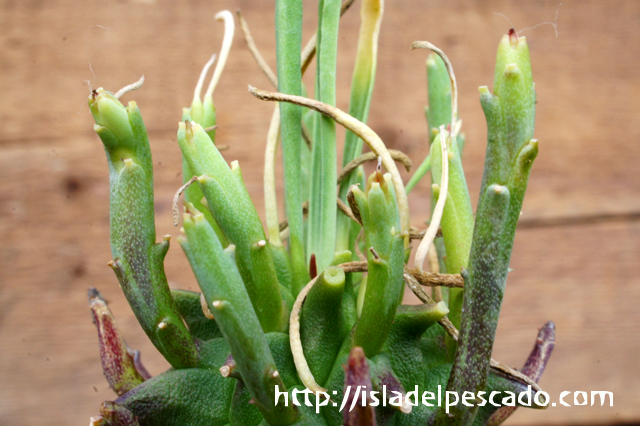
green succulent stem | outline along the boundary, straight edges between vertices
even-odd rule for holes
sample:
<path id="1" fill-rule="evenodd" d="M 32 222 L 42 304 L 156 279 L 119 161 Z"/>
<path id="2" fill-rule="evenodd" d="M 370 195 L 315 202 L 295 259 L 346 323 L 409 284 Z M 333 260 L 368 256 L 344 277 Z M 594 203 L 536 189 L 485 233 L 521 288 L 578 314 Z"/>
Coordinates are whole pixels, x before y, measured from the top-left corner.
<path id="1" fill-rule="evenodd" d="M 336 68 L 340 17 L 354 0 L 319 0 L 318 29 L 301 52 L 303 0 L 276 0 L 276 43 L 277 75 L 269 70 L 250 35 L 246 22 L 240 19 L 249 47 L 280 93 L 248 88 L 255 98 L 275 102 L 265 150 L 264 189 L 267 233 L 250 197 L 238 161 L 228 163 L 215 145 L 216 111 L 212 95 L 218 83 L 233 40 L 234 24 L 232 12 L 222 11 L 214 16 L 226 24 L 220 57 L 204 98 L 201 92 L 215 56 L 203 67 L 190 108 L 185 108 L 177 131 L 185 182 L 174 198 L 174 220 L 179 223 L 178 198 L 184 192 L 183 234 L 178 238 L 201 291 L 169 290 L 163 263 L 169 247 L 169 235 L 157 243 L 154 219 L 153 164 L 145 126 L 134 101 L 125 107 L 117 98 L 142 85 L 143 79 L 112 94 L 98 88 L 88 100 L 109 163 L 112 266 L 129 304 L 150 340 L 172 367 L 153 378 L 140 363 L 139 353 L 128 349 L 104 300 L 95 289 L 89 290 L 90 306 L 97 328 L 104 374 L 118 397 L 104 403 L 91 424 L 98 426 L 265 426 L 269 425 L 334 426 L 416 425 L 475 426 L 499 424 L 523 403 L 519 394 L 531 389 L 531 408 L 544 408 L 536 399 L 537 383 L 555 342 L 555 327 L 548 322 L 522 371 L 517 371 L 491 358 L 516 229 L 531 168 L 539 147 L 534 138 L 535 93 L 526 41 L 512 30 L 498 45 L 493 93 L 481 86 L 479 99 L 487 121 L 487 152 L 475 219 L 462 164 L 464 141 L 457 112 L 457 84 L 451 61 L 441 49 L 426 41 L 411 44 L 435 52 L 427 58 L 429 154 L 405 187 L 395 161 L 409 168 L 410 160 L 402 153 L 392 152 L 366 123 L 373 92 L 383 0 L 362 0 L 359 37 L 348 114 L 336 108 Z M 431 171 L 431 220 L 415 255 L 414 270 L 406 267 L 417 231 L 411 227 L 407 193 Z M 282 143 L 286 223 L 278 219 L 277 149 Z M 308 98 L 301 78 L 317 52 L 314 99 Z M 342 174 L 337 178 L 336 123 L 346 127 Z M 428 392 L 448 398 L 455 392 L 463 404 L 424 404 Z M 402 305 L 405 283 L 424 304 Z M 366 179 L 363 164 L 377 158 L 377 170 Z M 357 409 L 350 405 L 376 398 L 379 405 Z M 430 298 L 422 286 L 438 285 Z M 372 152 L 361 156 L 364 141 Z M 429 259 L 431 274 L 421 270 Z M 494 401 L 510 406 L 500 410 Z"/>
<path id="2" fill-rule="evenodd" d="M 535 119 L 535 93 L 526 39 L 512 32 L 501 40 L 498 49 L 493 96 L 486 87 L 480 87 L 480 100 L 487 120 L 488 134 L 487 150 L 481 191 L 476 218 L 468 270 L 463 273 L 465 284 L 462 319 L 457 350 L 447 389 L 458 392 L 483 390 L 487 385 L 488 368 L 508 273 L 515 232 L 532 164 L 538 152 L 538 142 L 532 139 Z M 444 424 L 466 424 L 473 420 L 478 407 L 456 407 L 453 413 L 453 420 L 445 420 L 445 414 L 439 410 L 437 418 Z"/>
<path id="3" fill-rule="evenodd" d="M 228 344 L 243 381 L 251 393 L 264 417 L 272 424 L 291 424 L 297 416 L 295 406 L 274 405 L 275 399 L 274 386 L 278 385 L 281 390 L 285 389 L 277 369 L 256 312 L 235 262 L 234 245 L 224 250 L 210 225 L 198 211 L 193 214 L 186 214 L 183 223 L 186 238 L 181 238 L 180 242 L 195 274 L 208 306 Z"/>
<path id="4" fill-rule="evenodd" d="M 185 326 L 172 298 L 164 271 L 163 261 L 169 246 L 169 236 L 157 245 L 154 219 L 153 166 L 147 133 L 139 109 L 134 101 L 125 108 L 116 97 L 102 89 L 97 89 L 89 99 L 89 105 L 96 123 L 94 129 L 103 142 L 109 166 L 110 178 L 110 229 L 113 260 L 110 264 L 119 280 L 126 297 L 145 333 L 174 368 L 193 368 L 198 362 L 197 350 L 188 330 Z"/>
<path id="5" fill-rule="evenodd" d="M 183 154 L 187 160 L 192 171 L 199 177 L 198 182 L 206 199 L 210 211 L 231 243 L 236 246 L 238 267 L 263 329 L 266 332 L 285 330 L 286 324 L 286 310 L 284 305 L 275 267 L 261 221 L 245 187 L 239 166 L 236 161 L 229 167 L 226 162 L 201 126 L 187 121 L 179 124 L 178 141 Z"/>
<path id="6" fill-rule="evenodd" d="M 438 256 L 443 262 L 448 273 L 458 273 L 468 265 L 474 222 L 470 198 L 462 163 L 462 153 L 464 137 L 458 135 L 460 120 L 449 131 L 450 136 L 447 140 L 448 179 L 446 199 L 440 223 L 443 237 L 441 242 L 435 244 Z M 441 188 L 443 162 L 442 145 L 433 142 L 438 140 L 439 130 L 443 126 L 451 126 L 453 116 L 457 116 L 457 111 L 452 111 L 457 102 L 453 94 L 455 80 L 452 69 L 448 69 L 442 52 L 432 46 L 435 52 L 428 56 L 426 63 L 428 82 L 428 95 L 429 103 L 424 111 L 428 122 L 430 142 L 430 152 L 420 168 L 426 172 L 427 166 L 431 169 L 432 181 L 432 201 L 440 198 L 434 194 Z M 448 289 L 446 296 L 450 312 L 449 317 L 455 326 L 459 328 L 462 311 L 462 289 Z M 456 344 L 448 335 L 446 340 L 450 355 L 454 355 Z M 410 182 L 415 184 L 421 178 L 421 174 L 415 173 Z M 432 204 L 432 218 L 434 209 Z"/>
<path id="7" fill-rule="evenodd" d="M 457 274 L 468 267 L 474 224 L 474 217 L 470 197 L 462 164 L 461 154 L 458 144 L 452 141 L 448 147 L 448 180 L 446 201 L 440 223 L 442 231 L 445 256 L 439 255 L 443 260 L 448 273 Z M 463 294 L 463 289 L 448 289 L 448 296 L 449 318 L 455 326 L 459 327 L 462 314 Z M 441 185 L 442 166 L 443 162 L 441 145 L 434 142 L 431 146 L 433 192 Z M 456 344 L 448 336 L 446 340 L 450 355 L 454 356 Z"/>
<path id="8" fill-rule="evenodd" d="M 210 96 L 206 97 L 204 105 L 200 99 L 198 87 L 196 91 L 191 107 L 183 109 L 182 121 L 193 121 L 199 124 L 206 129 L 212 129 L 206 133 L 215 144 L 216 127 L 216 117 L 215 108 L 212 100 Z M 195 208 L 203 214 L 214 230 L 225 248 L 229 242 L 215 219 L 203 203 L 204 195 L 198 185 L 189 185 L 184 192 L 184 198 L 185 202 L 193 204 Z M 194 175 L 187 160 L 183 156 L 182 161 L 183 173 L 183 183 L 187 183 Z M 203 80 L 205 75 L 212 63 L 210 60 L 205 66 L 200 79 Z M 198 85 L 202 85 L 200 80 Z"/>
<path id="9" fill-rule="evenodd" d="M 369 358 L 380 352 L 390 332 L 398 306 L 401 302 L 404 287 L 402 275 L 404 268 L 404 238 L 400 230 L 400 222 L 391 178 L 389 174 L 384 176 L 377 170 L 369 179 L 365 193 L 356 186 L 351 189 L 353 196 L 352 208 L 358 209 L 364 229 L 367 251 L 368 272 L 366 288 L 362 304 L 362 309 L 353 336 L 352 347 L 361 346 Z"/>
<path id="10" fill-rule="evenodd" d="M 334 361 L 344 340 L 352 324 L 346 323 L 344 319 L 343 298 L 345 287 L 345 274 L 340 268 L 333 266 L 328 266 L 319 276 L 314 286 L 310 291 L 301 310 L 300 319 L 300 335 L 303 348 L 308 355 L 306 357 L 309 368 L 318 384 L 322 385 L 327 380 Z"/>
<path id="11" fill-rule="evenodd" d="M 491 185 L 484 196 L 487 201 L 478 210 L 472 256 L 475 261 L 472 265 L 473 270 L 463 272 L 465 283 L 465 313 L 462 317 L 460 334 L 453 368 L 447 388 L 451 391 L 470 391 L 476 393 L 485 389 L 493 343 L 493 339 L 486 338 L 494 335 L 499 313 L 494 307 L 500 305 L 504 289 L 501 285 L 501 271 L 497 271 L 492 263 L 500 251 L 498 235 L 503 231 L 507 216 L 510 198 L 509 190 L 505 186 Z M 453 414 L 457 420 L 454 424 L 469 424 L 475 415 L 475 410 L 468 410 L 463 407 L 455 407 Z M 439 413 L 442 424 L 453 424 L 441 409 Z M 468 300 L 473 300 L 476 304 L 469 304 Z M 475 333 L 476 338 L 468 338 Z"/>

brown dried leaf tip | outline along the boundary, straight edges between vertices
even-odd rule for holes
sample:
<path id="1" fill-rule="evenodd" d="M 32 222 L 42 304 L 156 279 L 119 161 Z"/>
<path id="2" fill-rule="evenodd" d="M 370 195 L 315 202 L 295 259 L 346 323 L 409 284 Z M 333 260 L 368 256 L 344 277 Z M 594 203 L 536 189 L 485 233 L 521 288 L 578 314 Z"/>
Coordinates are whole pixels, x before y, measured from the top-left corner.
<path id="1" fill-rule="evenodd" d="M 317 273 L 317 267 L 316 258 L 315 254 L 312 253 L 310 257 L 309 268 L 309 274 L 311 279 L 315 278 L 318 274 Z"/>
<path id="2" fill-rule="evenodd" d="M 525 375 L 537 383 L 540 379 L 544 371 L 555 345 L 555 325 L 552 321 L 548 321 L 540 329 L 534 346 L 521 371 Z M 492 415 L 487 424 L 489 426 L 497 426 L 501 424 L 514 413 L 517 407 L 501 407 Z"/>
<path id="3" fill-rule="evenodd" d="M 139 351 L 134 351 L 128 348 L 118 329 L 114 318 L 101 294 L 94 288 L 90 288 L 88 292 L 90 309 L 93 317 L 93 321 L 97 328 L 103 371 L 108 382 L 117 395 L 122 395 L 151 377 L 140 361 Z"/>
<path id="4" fill-rule="evenodd" d="M 225 361 L 225 363 L 218 369 L 223 377 L 229 377 L 237 379 L 241 379 L 240 373 L 237 369 L 237 365 L 231 354 L 230 354 Z"/>
<path id="5" fill-rule="evenodd" d="M 373 390 L 368 366 L 364 352 L 361 347 L 354 347 L 351 351 L 345 369 L 345 381 L 344 394 L 347 398 L 343 411 L 344 426 L 376 426 L 376 421 L 374 407 L 370 405 L 374 401 L 369 397 L 369 393 Z"/>
<path id="6" fill-rule="evenodd" d="M 359 208 L 352 190 L 350 189 L 347 194 L 347 200 L 348 202 L 354 217 L 356 218 L 359 223 L 363 223 L 362 222 L 361 214 Z"/>
<path id="7" fill-rule="evenodd" d="M 101 406 L 100 413 L 102 417 L 109 425 L 126 426 L 139 426 L 138 418 L 125 407 L 113 401 L 104 401 Z"/>

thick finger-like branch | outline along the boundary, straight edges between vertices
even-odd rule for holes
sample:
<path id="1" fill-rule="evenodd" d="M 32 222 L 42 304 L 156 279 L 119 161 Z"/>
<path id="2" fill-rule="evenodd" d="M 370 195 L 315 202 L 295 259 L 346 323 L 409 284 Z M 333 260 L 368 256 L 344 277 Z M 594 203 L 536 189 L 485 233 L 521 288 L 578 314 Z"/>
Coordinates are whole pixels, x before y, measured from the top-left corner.
<path id="1" fill-rule="evenodd" d="M 536 392 L 540 392 L 541 389 L 537 383 L 522 373 L 491 358 L 490 367 L 512 378 L 532 387 Z M 418 285 L 418 281 L 411 275 L 405 272 L 404 277 L 405 281 L 410 288 L 421 301 L 426 304 L 433 304 L 437 303 Z M 439 321 L 440 324 L 451 337 L 457 342 L 459 333 L 459 332 L 446 316 Z"/>

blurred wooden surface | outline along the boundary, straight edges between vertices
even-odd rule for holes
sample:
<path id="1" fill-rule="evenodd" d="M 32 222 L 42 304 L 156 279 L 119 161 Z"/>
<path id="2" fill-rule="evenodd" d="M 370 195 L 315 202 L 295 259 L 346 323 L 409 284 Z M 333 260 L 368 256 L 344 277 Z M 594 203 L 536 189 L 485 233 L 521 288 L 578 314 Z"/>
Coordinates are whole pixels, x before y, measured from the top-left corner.
<path id="1" fill-rule="evenodd" d="M 85 102 L 90 87 L 115 90 L 146 75 L 144 88 L 125 97 L 137 100 L 149 129 L 156 168 L 156 202 L 158 235 L 178 232 L 171 224 L 170 199 L 181 182 L 179 152 L 175 139 L 176 123 L 189 100 L 202 64 L 220 47 L 222 25 L 212 20 L 216 10 L 242 8 L 264 57 L 275 67 L 275 55 L 272 1 L 143 1 L 1 0 L 0 9 L 0 227 L 0 425 L 80 425 L 97 412 L 101 401 L 115 398 L 102 376 L 95 333 L 86 305 L 86 288 L 96 286 L 106 295 L 130 346 L 142 350 L 144 361 L 155 375 L 166 367 L 135 321 L 106 262 L 110 259 L 108 236 L 108 179 L 104 155 Z M 537 136 L 541 148 L 532 173 L 522 220 L 531 225 L 518 232 L 494 357 L 519 368 L 531 348 L 538 327 L 551 318 L 557 325 L 557 345 L 541 384 L 556 401 L 561 391 L 614 391 L 614 407 L 556 407 L 540 412 L 519 409 L 510 424 L 605 424 L 640 421 L 640 381 L 638 324 L 640 237 L 640 76 L 637 47 L 640 42 L 640 1 L 564 1 L 558 13 L 558 37 L 549 24 L 525 32 L 530 44 L 538 97 Z M 417 165 L 426 156 L 426 129 L 422 109 L 425 99 L 425 52 L 408 50 L 412 40 L 428 40 L 443 48 L 452 60 L 461 86 L 460 113 L 468 139 L 464 162 L 475 204 L 482 171 L 486 131 L 476 87 L 492 84 L 495 49 L 500 37 L 510 25 L 493 11 L 504 14 L 520 29 L 555 19 L 558 1 L 413 1 L 387 2 L 381 37 L 377 81 L 369 122 L 389 146 L 407 152 Z M 248 188 L 262 214 L 262 155 L 272 106 L 254 99 L 246 91 L 247 84 L 269 88 L 237 32 L 229 63 L 214 97 L 220 118 L 219 141 L 232 147 L 223 154 L 229 161 L 239 159 Z M 359 23 L 358 1 L 341 23 L 337 104 L 346 111 Z M 174 246 L 167 257 L 167 273 L 172 285 L 194 289 L 196 285 L 181 251 Z M 420 226 L 428 215 L 427 179 L 410 196 L 413 224 Z M 305 12 L 305 41 L 315 29 L 315 2 L 307 2 Z"/>

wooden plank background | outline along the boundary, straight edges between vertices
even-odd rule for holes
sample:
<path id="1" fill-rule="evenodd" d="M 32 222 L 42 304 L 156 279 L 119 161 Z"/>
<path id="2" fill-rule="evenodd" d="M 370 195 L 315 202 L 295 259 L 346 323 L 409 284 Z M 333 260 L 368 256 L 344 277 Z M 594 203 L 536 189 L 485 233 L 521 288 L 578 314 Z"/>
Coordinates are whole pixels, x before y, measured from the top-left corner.
<path id="1" fill-rule="evenodd" d="M 264 57 L 275 67 L 273 2 L 252 1 L 86 0 L 1 0 L 0 5 L 0 245 L 0 425 L 85 424 L 103 400 L 114 399 L 101 373 L 95 333 L 86 304 L 86 288 L 96 286 L 106 295 L 130 346 L 140 349 L 150 370 L 156 375 L 167 366 L 147 340 L 130 311 L 106 262 L 110 259 L 108 236 L 108 180 L 104 154 L 85 103 L 90 89 L 102 86 L 113 91 L 145 75 L 145 88 L 126 97 L 137 99 L 150 133 L 155 164 L 157 225 L 159 235 L 178 232 L 172 225 L 170 209 L 171 196 L 181 183 L 179 152 L 175 139 L 176 123 L 189 100 L 202 64 L 220 47 L 222 25 L 212 20 L 216 10 L 242 8 Z M 530 182 L 517 242 L 494 357 L 514 366 L 520 366 L 532 346 L 538 327 L 551 318 L 557 325 L 557 346 L 541 384 L 556 399 L 561 391 L 613 390 L 615 407 L 555 407 L 542 412 L 519 410 L 510 424 L 604 424 L 640 422 L 639 314 L 640 206 L 640 85 L 638 59 L 640 36 L 640 1 L 564 1 L 557 15 L 558 36 L 548 24 L 524 32 L 530 43 L 538 97 L 537 136 L 541 148 Z M 422 109 L 425 99 L 425 52 L 408 50 L 412 40 L 428 40 L 445 49 L 454 64 L 461 92 L 460 113 L 468 139 L 464 162 L 474 203 L 481 178 L 486 130 L 476 87 L 491 84 L 497 40 L 511 25 L 495 12 L 504 14 L 520 29 L 555 19 L 559 1 L 463 1 L 409 0 L 387 3 L 380 42 L 379 67 L 369 122 L 389 146 L 407 152 L 417 164 L 426 154 L 426 129 Z M 225 158 L 240 161 L 248 188 L 262 213 L 262 155 L 272 106 L 252 98 L 246 91 L 247 84 L 269 89 L 268 80 L 258 71 L 238 32 L 226 70 L 214 97 L 219 114 L 219 142 L 230 146 Z M 337 106 L 346 110 L 359 22 L 358 2 L 341 23 Z M 172 285 L 194 289 L 196 285 L 181 251 L 174 246 L 167 257 L 167 273 Z M 428 182 L 422 182 L 411 195 L 412 223 L 421 226 L 428 213 Z M 305 40 L 315 31 L 315 1 L 305 4 Z"/>

